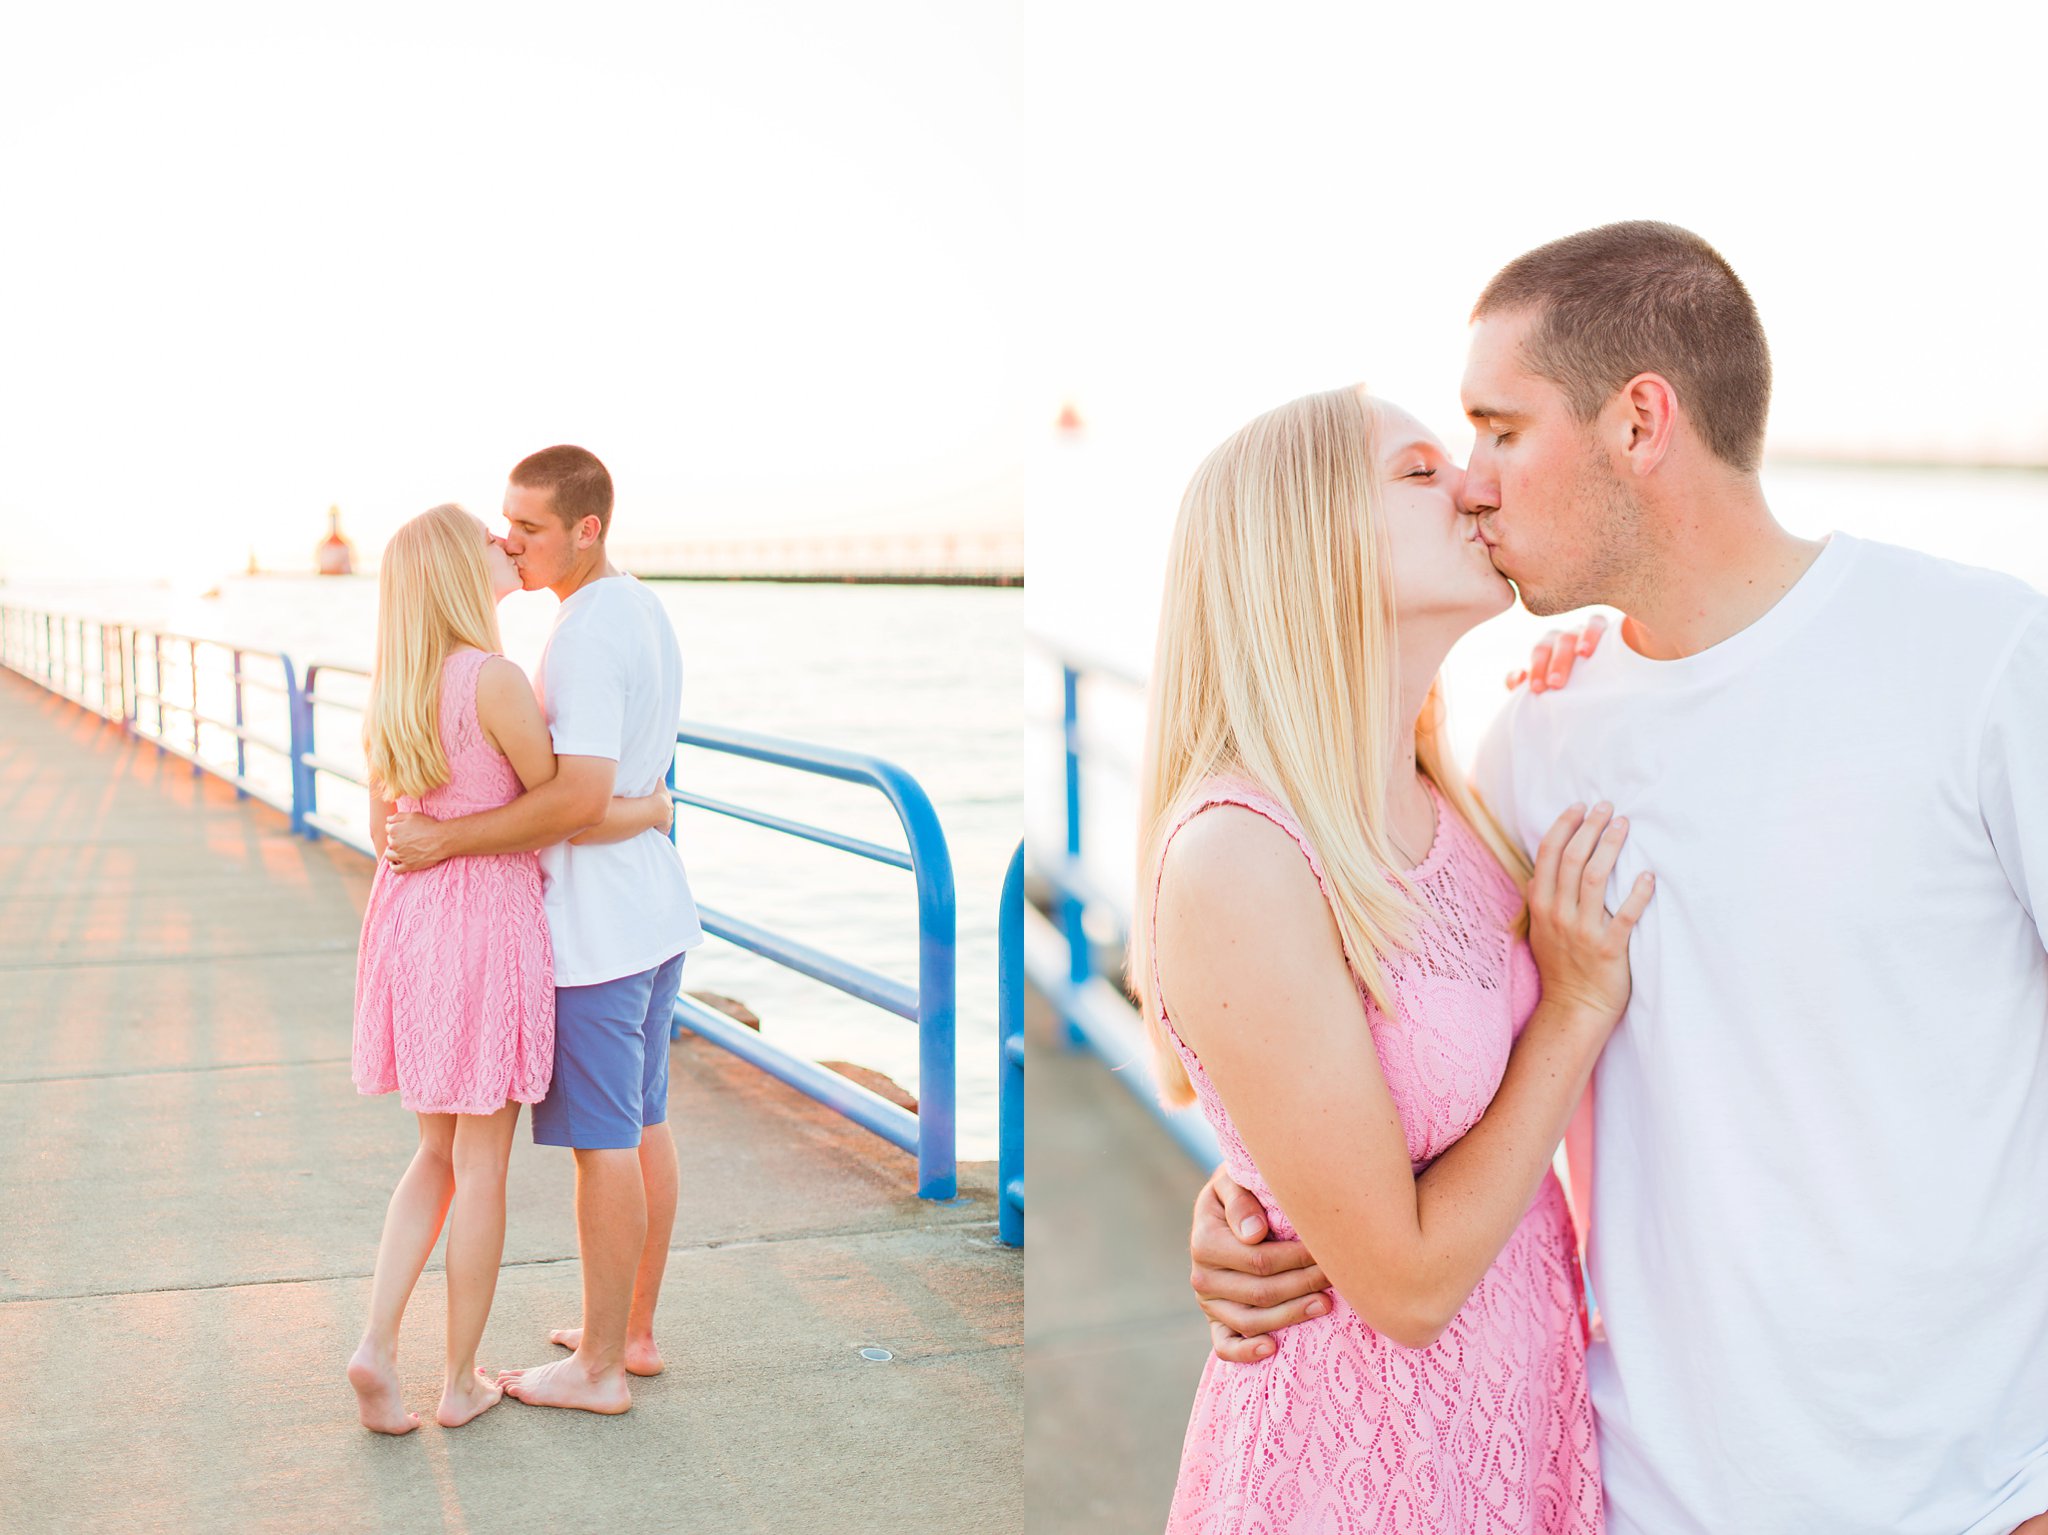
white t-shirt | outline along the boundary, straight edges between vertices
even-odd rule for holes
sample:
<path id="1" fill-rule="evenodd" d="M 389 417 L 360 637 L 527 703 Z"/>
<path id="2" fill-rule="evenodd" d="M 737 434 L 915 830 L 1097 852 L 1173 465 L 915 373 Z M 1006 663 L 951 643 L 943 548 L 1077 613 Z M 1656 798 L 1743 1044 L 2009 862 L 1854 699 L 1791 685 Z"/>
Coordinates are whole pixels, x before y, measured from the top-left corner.
<path id="1" fill-rule="evenodd" d="M 1797 585 L 1755 625 L 1689 659 L 1653 662 L 1611 635 L 1559 693 L 1515 696 L 1482 747 L 1476 782 L 1526 849 L 1570 803 L 1610 800 L 1632 827 L 1607 895 L 1611 909 L 1645 868 L 1658 888 L 1632 943 L 1633 1001 L 1594 1073 L 1590 1277 L 1606 1328 L 1588 1357 L 1611 1535 L 1995 1535 L 2048 1508 L 2048 597 L 2013 579 L 1836 533 Z"/>
<path id="2" fill-rule="evenodd" d="M 608 758 L 618 763 L 614 794 L 649 795 L 664 782 L 676 748 L 682 673 L 678 641 L 660 601 L 637 580 L 624 575 L 594 580 L 561 603 L 540 662 L 537 687 L 556 754 Z M 557 844 L 540 852 L 557 987 L 590 985 L 647 970 L 702 942 L 704 937 L 678 850 L 666 837 L 650 829 L 624 842 L 599 845 Z"/>

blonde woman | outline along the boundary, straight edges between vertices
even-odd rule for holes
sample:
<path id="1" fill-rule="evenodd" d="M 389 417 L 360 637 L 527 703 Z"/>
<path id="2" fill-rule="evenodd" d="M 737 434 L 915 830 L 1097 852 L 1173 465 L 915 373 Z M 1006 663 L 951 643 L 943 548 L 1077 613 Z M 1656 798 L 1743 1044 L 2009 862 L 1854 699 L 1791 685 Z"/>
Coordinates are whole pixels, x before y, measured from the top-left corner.
<path id="1" fill-rule="evenodd" d="M 500 655 L 495 601 L 521 585 L 510 558 L 477 517 L 446 504 L 410 520 L 387 545 L 381 564 L 376 658 L 363 736 L 372 784 L 371 836 L 379 857 L 362 930 L 355 1005 L 353 1079 L 363 1094 L 397 1092 L 419 1121 L 419 1146 L 391 1198 L 376 1259 L 368 1323 L 347 1371 L 366 1428 L 403 1435 L 420 1424 L 401 1402 L 395 1355 L 402 1312 L 446 1219 L 448 1314 L 445 1381 L 435 1418 L 457 1427 L 497 1403 L 503 1392 L 475 1363 L 475 1354 L 491 1305 L 503 1246 L 506 1170 L 519 1104 L 539 1102 L 549 1089 L 554 1050 L 554 987 L 538 860 L 534 853 L 452 858 L 422 872 L 398 874 L 383 861 L 386 819 L 395 808 L 445 818 L 503 805 L 555 777 L 557 764 L 540 706 L 521 669 Z M 616 841 L 669 823 L 671 803 L 662 794 L 615 800 L 604 823 L 577 840 Z"/>
<path id="2" fill-rule="evenodd" d="M 1141 809 L 1140 905 L 1131 960 L 1170 1099 L 1200 1102 L 1224 1149 L 1230 1177 L 1259 1196 L 1276 1236 L 1305 1240 L 1335 1293 L 1310 1321 L 1272 1335 L 1254 1364 L 1209 1359 L 1190 1418 L 1170 1531 L 1596 1532 L 1602 1519 L 1575 1236 L 1550 1159 L 1629 992 L 1627 937 L 1651 898 L 1647 875 L 1612 916 L 1601 897 L 1627 829 L 1605 806 L 1575 808 L 1550 829 L 1531 871 L 1473 795 L 1445 751 L 1437 671 L 1454 640 L 1513 601 L 1458 500 L 1462 473 L 1428 432 L 1401 409 L 1348 389 L 1301 399 L 1255 420 L 1209 455 L 1186 492 L 1175 534 L 1157 648 Z"/>

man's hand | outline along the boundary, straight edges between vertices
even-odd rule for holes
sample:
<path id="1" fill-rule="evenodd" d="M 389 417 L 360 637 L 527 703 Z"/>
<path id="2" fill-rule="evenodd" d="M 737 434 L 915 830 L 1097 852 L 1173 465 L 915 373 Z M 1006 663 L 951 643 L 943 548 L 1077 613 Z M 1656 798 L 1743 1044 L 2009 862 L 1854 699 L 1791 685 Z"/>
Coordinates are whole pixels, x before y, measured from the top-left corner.
<path id="1" fill-rule="evenodd" d="M 1327 1314 L 1334 1299 L 1327 1280 L 1302 1242 L 1267 1240 L 1269 1228 L 1260 1202 L 1218 1169 L 1196 1197 L 1190 1243 L 1191 1283 L 1203 1311 L 1211 1319 L 1212 1345 L 1219 1358 L 1247 1364 L 1271 1356 L 1276 1345 L 1265 1335 L 1307 1319 Z"/>
<path id="2" fill-rule="evenodd" d="M 1577 659 L 1589 657 L 1594 653 L 1607 625 L 1606 617 L 1596 613 L 1589 618 L 1584 628 L 1575 634 L 1554 630 L 1548 632 L 1534 648 L 1529 670 L 1510 673 L 1506 685 L 1510 691 L 1526 680 L 1533 693 L 1563 688 L 1568 682 Z"/>
<path id="3" fill-rule="evenodd" d="M 448 836 L 441 823 L 429 816 L 415 812 L 392 815 L 386 823 L 386 844 L 384 859 L 397 874 L 416 872 L 435 866 L 450 856 L 447 850 Z"/>

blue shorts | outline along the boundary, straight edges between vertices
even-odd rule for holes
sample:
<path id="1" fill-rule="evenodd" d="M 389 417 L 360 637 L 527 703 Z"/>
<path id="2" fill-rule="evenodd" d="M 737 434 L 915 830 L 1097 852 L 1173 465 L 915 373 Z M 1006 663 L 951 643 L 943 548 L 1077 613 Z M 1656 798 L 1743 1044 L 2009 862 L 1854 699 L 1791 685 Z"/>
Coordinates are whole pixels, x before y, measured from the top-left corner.
<path id="1" fill-rule="evenodd" d="M 532 1136 L 535 1143 L 579 1149 L 623 1149 L 639 1147 L 643 1128 L 666 1122 L 671 1023 L 686 955 L 680 953 L 653 969 L 598 984 L 556 988 L 555 1064 L 547 1096 L 532 1107 Z"/>

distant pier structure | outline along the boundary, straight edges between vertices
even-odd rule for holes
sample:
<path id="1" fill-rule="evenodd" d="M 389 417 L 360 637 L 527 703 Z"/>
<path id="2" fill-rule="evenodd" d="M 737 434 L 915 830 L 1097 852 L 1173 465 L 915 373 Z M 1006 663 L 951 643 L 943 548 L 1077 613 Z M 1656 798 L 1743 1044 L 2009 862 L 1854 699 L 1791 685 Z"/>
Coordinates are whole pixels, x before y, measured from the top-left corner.
<path id="1" fill-rule="evenodd" d="M 1018 528 L 923 533 L 839 534 L 622 544 L 615 552 L 621 564 L 645 579 L 748 581 L 811 583 L 1022 586 L 1024 533 Z"/>
<path id="2" fill-rule="evenodd" d="M 316 571 L 322 575 L 352 575 L 355 570 L 354 546 L 340 531 L 338 505 L 328 508 L 329 528 L 327 535 L 316 548 Z M 255 561 L 252 550 L 252 566 Z"/>

